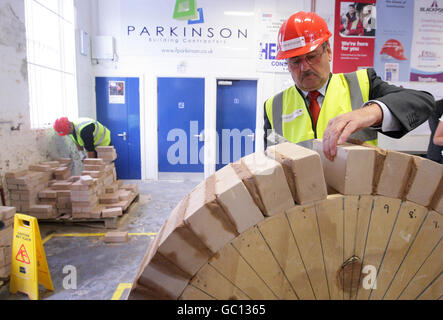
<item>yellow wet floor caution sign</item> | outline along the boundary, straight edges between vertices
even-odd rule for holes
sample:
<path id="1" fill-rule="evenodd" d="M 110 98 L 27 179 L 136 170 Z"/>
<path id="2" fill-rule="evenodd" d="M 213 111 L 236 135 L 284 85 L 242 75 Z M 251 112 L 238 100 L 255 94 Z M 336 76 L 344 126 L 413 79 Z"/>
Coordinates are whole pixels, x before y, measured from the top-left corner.
<path id="1" fill-rule="evenodd" d="M 40 234 L 37 218 L 21 214 L 15 214 L 14 221 L 14 225 L 10 283 L 10 292 L 14 294 L 18 292 L 26 293 L 31 300 L 38 300 L 39 296 L 39 284 L 43 285 L 47 290 L 54 291 L 52 282 Z"/>

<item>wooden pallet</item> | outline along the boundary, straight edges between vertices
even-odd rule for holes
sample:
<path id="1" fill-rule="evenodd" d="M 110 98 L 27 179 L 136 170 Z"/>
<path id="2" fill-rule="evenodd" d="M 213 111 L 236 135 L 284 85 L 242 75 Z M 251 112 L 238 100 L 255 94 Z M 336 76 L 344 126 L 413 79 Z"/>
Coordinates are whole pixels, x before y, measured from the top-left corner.
<path id="1" fill-rule="evenodd" d="M 59 223 L 69 225 L 80 225 L 92 227 L 96 227 L 108 229 L 116 229 L 118 226 L 118 217 L 104 218 L 74 218 L 69 215 L 63 215 L 54 219 L 50 219 L 40 220 L 39 223 Z"/>
<path id="2" fill-rule="evenodd" d="M 58 217 L 50 219 L 43 219 L 38 221 L 41 223 L 59 223 L 71 225 L 80 225 L 92 227 L 97 227 L 109 229 L 116 229 L 118 225 L 118 220 L 121 216 L 120 217 L 100 218 L 75 218 L 68 214 L 64 214 Z M 122 208 L 123 214 L 128 213 L 133 203 L 137 202 L 139 198 L 139 194 L 134 194 L 129 200 Z"/>

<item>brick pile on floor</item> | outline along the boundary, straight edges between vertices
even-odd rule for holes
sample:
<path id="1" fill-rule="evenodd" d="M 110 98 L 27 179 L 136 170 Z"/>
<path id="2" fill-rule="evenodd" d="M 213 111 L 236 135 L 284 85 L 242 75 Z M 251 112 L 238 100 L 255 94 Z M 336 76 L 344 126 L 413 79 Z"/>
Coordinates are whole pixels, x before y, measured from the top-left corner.
<path id="1" fill-rule="evenodd" d="M 0 280 L 6 280 L 10 277 L 11 259 L 12 245 L 14 216 L 16 212 L 16 208 L 12 207 L 0 206 Z"/>
<path id="2" fill-rule="evenodd" d="M 113 146 L 109 147 L 97 147 L 98 158 L 87 158 L 83 160 L 84 169 L 79 176 L 73 176 L 70 169 L 71 159 L 59 158 L 53 161 L 47 161 L 34 165 L 29 166 L 28 170 L 19 170 L 6 173 L 6 180 L 11 199 L 10 205 L 16 208 L 18 212 L 36 217 L 40 220 L 57 218 L 61 217 L 77 219 L 97 219 L 121 216 L 139 194 L 137 184 L 125 184 L 117 179 L 114 161 L 118 156 Z"/>
<path id="3" fill-rule="evenodd" d="M 29 165 L 28 169 L 9 172 L 5 173 L 6 182 L 10 197 L 10 205 L 16 208 L 18 212 L 42 219 L 56 218 L 59 214 L 57 208 L 57 197 L 47 192 L 39 193 L 43 191 L 48 191 L 50 186 L 61 181 L 66 177 L 71 175 L 69 167 L 71 159 L 59 158 L 58 160 L 41 162 L 38 164 Z"/>

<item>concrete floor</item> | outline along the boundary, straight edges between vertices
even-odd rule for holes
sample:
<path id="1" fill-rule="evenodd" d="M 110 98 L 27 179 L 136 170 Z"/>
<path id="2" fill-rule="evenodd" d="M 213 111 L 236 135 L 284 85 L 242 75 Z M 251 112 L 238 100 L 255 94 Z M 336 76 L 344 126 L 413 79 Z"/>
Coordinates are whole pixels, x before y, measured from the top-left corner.
<path id="1" fill-rule="evenodd" d="M 41 286 L 40 295 L 40 300 L 111 300 L 114 295 L 123 299 L 128 295 L 129 289 L 121 291 L 117 289 L 133 282 L 150 241 L 155 237 L 149 233 L 157 233 L 160 228 L 178 202 L 185 196 L 201 181 L 200 177 L 187 177 L 180 180 L 142 181 L 124 180 L 125 184 L 137 183 L 140 194 L 138 200 L 132 204 L 127 213 L 118 218 L 118 229 L 105 229 L 103 223 L 96 223 L 88 226 L 76 224 L 69 225 L 39 222 L 42 240 L 52 235 L 44 244 L 45 251 L 55 292 L 47 291 Z M 94 234 L 102 234 L 110 231 L 128 231 L 130 240 L 126 243 L 112 244 L 104 243 L 103 236 Z M 0 300 L 28 300 L 27 295 L 19 293 L 15 295 L 9 294 L 9 282 L 0 287 Z M 131 235 L 131 233 L 142 233 L 142 235 Z"/>

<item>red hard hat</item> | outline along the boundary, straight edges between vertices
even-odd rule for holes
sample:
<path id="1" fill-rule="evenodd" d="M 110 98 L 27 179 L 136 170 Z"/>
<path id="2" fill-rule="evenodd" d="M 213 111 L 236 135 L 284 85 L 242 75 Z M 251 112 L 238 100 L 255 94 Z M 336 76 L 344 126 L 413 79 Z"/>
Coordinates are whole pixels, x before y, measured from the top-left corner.
<path id="1" fill-rule="evenodd" d="M 276 58 L 279 60 L 301 55 L 314 51 L 317 47 L 330 38 L 332 35 L 328 28 L 325 20 L 313 12 L 308 12 L 298 11 L 285 21 L 280 28 L 278 38 L 278 52 Z"/>
<path id="2" fill-rule="evenodd" d="M 64 136 L 68 134 L 69 134 L 69 128 L 70 122 L 67 117 L 62 117 L 58 119 L 55 122 L 53 127 L 56 132 L 57 132 L 59 136 Z"/>
<path id="3" fill-rule="evenodd" d="M 380 52 L 380 55 L 384 53 L 398 60 L 407 60 L 407 59 L 404 55 L 404 48 L 401 42 L 397 40 L 393 39 L 389 39 L 389 40 L 385 42 Z"/>

